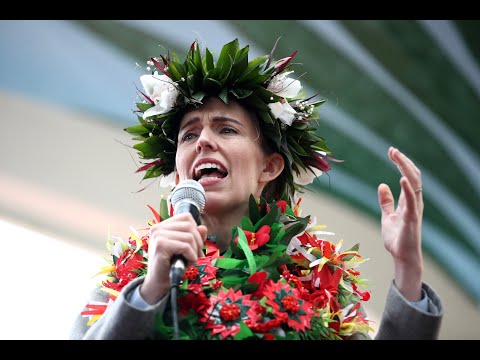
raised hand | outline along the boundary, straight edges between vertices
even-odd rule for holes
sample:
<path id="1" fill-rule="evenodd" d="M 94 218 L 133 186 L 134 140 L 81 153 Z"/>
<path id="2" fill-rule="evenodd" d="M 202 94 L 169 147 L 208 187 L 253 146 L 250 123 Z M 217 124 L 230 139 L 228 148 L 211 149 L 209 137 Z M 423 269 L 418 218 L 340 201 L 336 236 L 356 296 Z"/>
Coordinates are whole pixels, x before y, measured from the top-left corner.
<path id="1" fill-rule="evenodd" d="M 422 238 L 422 219 L 424 206 L 423 201 L 421 172 L 413 162 L 396 148 L 390 147 L 388 153 L 389 158 L 395 163 L 401 174 L 400 182 L 401 191 L 396 208 L 394 198 L 388 185 L 383 183 L 378 186 L 378 198 L 382 213 L 381 223 L 382 227 L 382 236 L 385 248 L 392 255 L 394 262 L 394 273 L 395 283 L 400 292 L 410 301 L 418 301 L 421 297 L 421 292 L 423 265 L 421 242 Z"/>

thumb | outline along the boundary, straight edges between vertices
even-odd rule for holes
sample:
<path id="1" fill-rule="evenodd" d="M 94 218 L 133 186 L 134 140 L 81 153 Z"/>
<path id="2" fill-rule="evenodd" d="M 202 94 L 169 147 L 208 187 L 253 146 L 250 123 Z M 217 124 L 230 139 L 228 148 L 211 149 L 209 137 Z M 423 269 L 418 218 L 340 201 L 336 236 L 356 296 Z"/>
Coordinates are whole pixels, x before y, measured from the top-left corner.
<path id="1" fill-rule="evenodd" d="M 378 186 L 378 198 L 380 207 L 382 211 L 382 215 L 387 215 L 387 216 L 394 212 L 394 200 L 393 195 L 388 185 L 387 185 L 383 183 Z"/>

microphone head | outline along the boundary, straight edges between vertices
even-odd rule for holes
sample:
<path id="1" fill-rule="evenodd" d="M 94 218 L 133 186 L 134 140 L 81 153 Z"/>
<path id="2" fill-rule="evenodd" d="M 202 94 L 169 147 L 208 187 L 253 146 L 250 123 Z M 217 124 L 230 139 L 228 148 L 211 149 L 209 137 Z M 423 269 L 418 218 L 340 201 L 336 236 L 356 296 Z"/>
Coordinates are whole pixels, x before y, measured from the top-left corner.
<path id="1" fill-rule="evenodd" d="M 206 196 L 205 191 L 202 185 L 197 181 L 190 179 L 183 180 L 176 186 L 171 195 L 171 201 L 174 211 L 179 203 L 186 202 L 193 203 L 197 207 L 199 212 L 201 213 L 205 206 L 206 200 Z"/>

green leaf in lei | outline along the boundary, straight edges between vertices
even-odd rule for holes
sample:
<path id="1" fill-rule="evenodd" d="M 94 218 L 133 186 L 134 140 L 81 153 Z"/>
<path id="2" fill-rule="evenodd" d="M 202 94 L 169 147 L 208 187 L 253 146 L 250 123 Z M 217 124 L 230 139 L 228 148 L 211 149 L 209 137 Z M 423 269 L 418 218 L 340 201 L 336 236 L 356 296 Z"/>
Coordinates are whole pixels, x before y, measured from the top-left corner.
<path id="1" fill-rule="evenodd" d="M 269 212 L 262 218 L 254 224 L 254 228 L 256 232 L 257 231 L 264 225 L 268 225 L 270 226 L 275 223 L 279 222 L 280 217 L 281 213 L 280 208 L 275 204 L 274 204 Z"/>
<path id="2" fill-rule="evenodd" d="M 249 218 L 248 218 L 252 224 L 252 228 L 253 228 L 253 224 L 258 222 L 262 216 L 259 210 L 259 205 L 253 195 L 250 195 L 249 200 Z M 260 205 L 263 206 L 262 202 Z"/>
<path id="3" fill-rule="evenodd" d="M 356 244 L 346 251 L 346 253 L 352 252 L 352 254 L 346 255 L 344 258 L 343 256 L 343 261 L 348 261 L 352 259 L 355 255 L 354 253 L 357 253 L 359 249 L 359 245 L 358 243 Z"/>
<path id="4" fill-rule="evenodd" d="M 215 266 L 222 269 L 227 269 L 242 268 L 245 263 L 245 260 L 236 259 L 232 258 L 228 258 L 222 257 L 224 258 L 220 258 L 216 259 Z"/>
<path id="5" fill-rule="evenodd" d="M 248 246 L 247 238 L 246 238 L 245 234 L 241 228 L 237 226 L 238 240 L 238 244 L 239 246 L 243 251 L 247 260 L 250 274 L 254 274 L 257 270 L 256 264 L 253 253 L 252 252 Z"/>
<path id="6" fill-rule="evenodd" d="M 290 226 L 285 230 L 285 234 L 283 238 L 279 239 L 279 243 L 284 245 L 288 245 L 292 237 L 298 234 L 305 229 L 308 224 L 308 217 L 306 218 L 298 218 L 299 222 L 296 223 Z"/>
<path id="7" fill-rule="evenodd" d="M 160 202 L 160 209 L 159 213 L 162 221 L 169 218 L 170 217 L 168 209 L 168 204 L 166 198 L 163 196 L 162 195 Z"/>
<path id="8" fill-rule="evenodd" d="M 278 233 L 281 232 L 281 227 L 282 229 L 283 225 L 281 222 L 277 222 L 270 225 L 270 238 L 269 243 L 276 243 L 276 240 L 278 236 Z"/>
<path id="9" fill-rule="evenodd" d="M 252 221 L 248 217 L 244 216 L 241 221 L 241 225 L 240 223 L 242 229 L 245 230 L 253 232 L 255 231 L 254 228 Z"/>
<path id="10" fill-rule="evenodd" d="M 240 331 L 234 336 L 234 340 L 243 340 L 252 337 L 253 335 L 252 331 L 248 328 L 248 326 L 243 323 L 245 322 L 240 322 L 239 327 L 240 325 Z"/>

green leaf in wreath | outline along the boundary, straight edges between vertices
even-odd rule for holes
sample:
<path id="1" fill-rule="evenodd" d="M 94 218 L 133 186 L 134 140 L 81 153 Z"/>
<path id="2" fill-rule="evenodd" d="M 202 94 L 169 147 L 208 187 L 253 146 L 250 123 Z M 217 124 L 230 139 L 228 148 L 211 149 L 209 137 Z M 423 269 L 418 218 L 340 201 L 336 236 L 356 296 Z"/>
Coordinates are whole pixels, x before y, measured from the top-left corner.
<path id="1" fill-rule="evenodd" d="M 126 128 L 125 131 L 133 135 L 147 135 L 150 133 L 150 129 L 143 125 L 137 125 Z"/>

